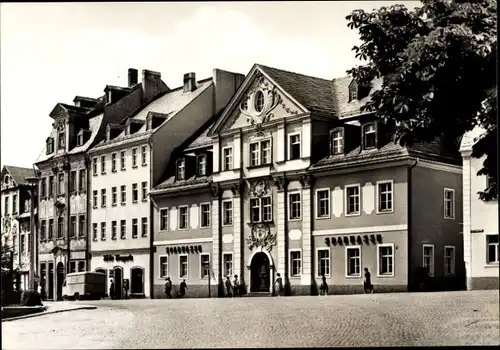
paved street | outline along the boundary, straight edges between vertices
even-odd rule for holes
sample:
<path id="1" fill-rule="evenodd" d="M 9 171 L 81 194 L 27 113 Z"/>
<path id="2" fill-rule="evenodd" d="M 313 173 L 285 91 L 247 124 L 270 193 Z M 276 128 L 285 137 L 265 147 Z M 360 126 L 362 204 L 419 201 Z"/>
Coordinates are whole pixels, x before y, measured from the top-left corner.
<path id="1" fill-rule="evenodd" d="M 201 347 L 309 347 L 340 346 L 419 346 L 446 345 L 500 345 L 499 326 L 499 291 L 474 291 L 435 293 L 352 295 L 348 296 L 215 299 L 132 300 L 84 302 L 99 306 L 96 310 L 73 311 L 2 323 L 3 349 L 65 349 L 88 348 L 178 348 Z"/>

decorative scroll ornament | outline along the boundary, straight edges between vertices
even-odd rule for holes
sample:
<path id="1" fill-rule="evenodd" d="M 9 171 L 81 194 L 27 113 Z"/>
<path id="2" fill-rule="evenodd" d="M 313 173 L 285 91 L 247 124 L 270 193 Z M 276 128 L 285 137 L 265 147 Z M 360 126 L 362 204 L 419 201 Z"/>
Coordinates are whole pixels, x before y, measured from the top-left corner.
<path id="1" fill-rule="evenodd" d="M 284 177 L 274 177 L 273 179 L 278 191 L 283 191 L 286 187 L 288 183 L 288 180 Z"/>
<path id="2" fill-rule="evenodd" d="M 275 86 L 272 86 L 262 75 L 258 75 L 255 84 L 248 94 L 245 101 L 239 107 L 240 112 L 246 117 L 248 122 L 253 126 L 268 122 L 274 116 L 272 112 L 282 101 L 282 99 Z M 255 103 L 257 92 L 261 92 L 263 94 L 264 102 L 262 110 L 258 112 L 255 108 Z M 244 103 L 246 107 L 243 108 Z"/>
<path id="3" fill-rule="evenodd" d="M 56 211 L 57 211 L 57 215 L 60 216 L 64 213 L 66 205 L 62 200 L 58 199 L 55 203 Z"/>
<path id="4" fill-rule="evenodd" d="M 53 127 L 59 131 L 63 131 L 65 128 L 65 119 L 58 119 L 53 123 Z"/>
<path id="5" fill-rule="evenodd" d="M 246 243 L 250 251 L 257 247 L 261 247 L 266 249 L 270 252 L 272 249 L 272 247 L 276 245 L 277 235 L 272 233 L 271 232 L 268 224 L 258 223 L 260 224 L 254 224 L 252 228 L 252 232 L 251 237 L 245 238 Z"/>
<path id="6" fill-rule="evenodd" d="M 219 184 L 216 184 L 212 183 L 211 186 L 213 198 L 219 198 L 222 194 L 222 189 L 221 189 Z"/>
<path id="7" fill-rule="evenodd" d="M 300 179 L 301 185 L 302 183 L 303 188 L 310 188 L 314 180 L 314 179 L 311 175 L 307 174 L 305 175 L 303 175 Z"/>
<path id="8" fill-rule="evenodd" d="M 9 215 L 3 218 L 2 219 L 2 232 L 5 233 L 6 233 L 10 232 L 12 225 L 12 217 Z"/>
<path id="9" fill-rule="evenodd" d="M 58 246 L 56 245 L 51 251 L 52 254 L 56 255 L 60 255 L 65 253 L 66 251 L 66 249 L 60 246 Z"/>
<path id="10" fill-rule="evenodd" d="M 240 185 L 241 184 L 238 183 L 234 184 L 231 188 L 231 190 L 234 196 L 239 196 L 241 192 L 240 191 Z"/>
<path id="11" fill-rule="evenodd" d="M 266 180 L 256 180 L 258 181 L 251 182 L 250 185 L 250 195 L 253 197 L 259 197 L 259 198 L 267 194 L 269 189 L 269 186 Z"/>

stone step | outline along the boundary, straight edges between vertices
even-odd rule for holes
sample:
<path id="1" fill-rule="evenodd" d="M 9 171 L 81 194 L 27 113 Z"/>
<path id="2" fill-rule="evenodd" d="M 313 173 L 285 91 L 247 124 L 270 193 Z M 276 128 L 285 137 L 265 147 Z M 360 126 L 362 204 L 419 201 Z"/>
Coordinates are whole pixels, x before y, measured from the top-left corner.
<path id="1" fill-rule="evenodd" d="M 272 297 L 272 293 L 270 292 L 250 292 L 245 295 L 245 297 Z"/>

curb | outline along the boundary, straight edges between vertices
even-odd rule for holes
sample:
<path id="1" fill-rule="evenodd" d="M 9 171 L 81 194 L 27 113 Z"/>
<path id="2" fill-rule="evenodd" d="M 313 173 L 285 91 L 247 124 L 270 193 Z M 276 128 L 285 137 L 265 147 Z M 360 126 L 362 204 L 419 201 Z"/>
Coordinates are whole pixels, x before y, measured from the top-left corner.
<path id="1" fill-rule="evenodd" d="M 71 311 L 82 310 L 93 310 L 98 308 L 95 306 L 80 306 L 73 308 L 69 309 L 65 309 L 50 311 L 44 311 L 27 315 L 9 318 L 7 319 L 2 319 L 2 323 L 5 322 L 13 321 L 28 318 L 41 316 L 45 315 L 58 313 Z"/>

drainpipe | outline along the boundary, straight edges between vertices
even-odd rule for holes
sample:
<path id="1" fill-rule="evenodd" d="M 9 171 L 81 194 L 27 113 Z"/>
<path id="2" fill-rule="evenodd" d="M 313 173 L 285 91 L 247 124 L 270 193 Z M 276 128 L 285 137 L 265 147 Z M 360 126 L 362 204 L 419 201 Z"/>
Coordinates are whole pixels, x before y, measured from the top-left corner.
<path id="1" fill-rule="evenodd" d="M 414 164 L 409 167 L 407 177 L 408 175 L 407 184 L 407 196 L 408 206 L 407 221 L 408 243 L 408 286 L 408 290 L 413 286 L 412 269 L 412 247 L 413 243 L 412 236 L 412 169 L 419 163 L 419 158 L 417 157 Z"/>
<path id="2" fill-rule="evenodd" d="M 91 202 L 90 204 L 91 198 L 90 194 L 91 189 L 91 185 L 89 165 L 91 164 L 90 157 L 86 154 L 84 160 L 86 179 L 86 201 L 85 199 L 86 205 L 86 238 L 85 236 L 86 241 L 85 250 L 85 263 L 86 271 L 91 271 L 90 267 L 90 263 L 91 257 L 90 258 L 91 230 Z"/>
<path id="3" fill-rule="evenodd" d="M 148 191 L 150 209 L 149 218 L 150 216 L 149 228 L 149 232 L 150 230 L 149 239 L 150 248 L 149 250 L 150 254 L 149 265 L 149 288 L 150 298 L 154 300 L 154 256 L 155 252 L 154 239 L 154 214 L 153 201 L 149 192 Z M 149 147 L 149 165 L 150 181 L 149 180 L 150 187 L 150 191 L 153 187 L 153 152 L 151 136 L 147 139 Z"/>
<path id="4" fill-rule="evenodd" d="M 66 200 L 66 228 L 67 250 L 67 255 L 68 261 L 67 259 L 66 274 L 70 273 L 71 250 L 70 241 L 71 237 L 70 236 L 70 217 L 71 219 L 70 206 L 71 208 L 70 202 L 71 198 L 70 193 L 70 178 L 71 166 L 68 158 L 67 158 L 63 167 L 63 170 L 65 174 L 66 180 L 66 192 L 65 196 Z"/>

